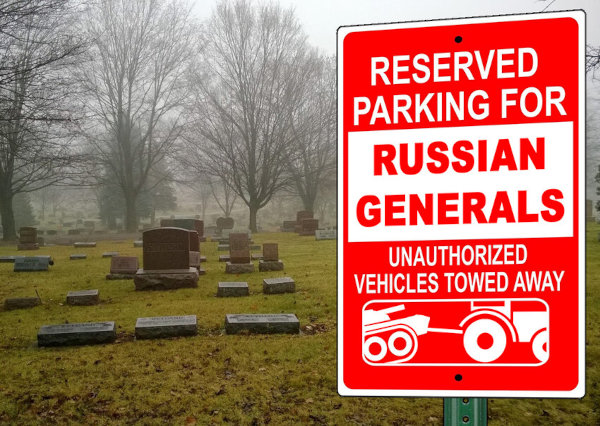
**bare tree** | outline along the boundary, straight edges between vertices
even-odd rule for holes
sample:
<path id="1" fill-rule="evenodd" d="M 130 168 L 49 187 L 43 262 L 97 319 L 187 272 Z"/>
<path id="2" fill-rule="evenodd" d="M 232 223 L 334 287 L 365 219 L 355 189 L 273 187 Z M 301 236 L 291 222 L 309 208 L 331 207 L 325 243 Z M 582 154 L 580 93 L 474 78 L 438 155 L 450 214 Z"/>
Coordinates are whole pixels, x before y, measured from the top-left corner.
<path id="1" fill-rule="evenodd" d="M 326 179 L 334 178 L 336 155 L 336 101 L 335 58 L 319 58 L 320 72 L 315 74 L 313 80 L 307 85 L 301 106 L 297 112 L 293 129 L 295 137 L 293 147 L 289 152 L 287 163 L 295 189 L 302 201 L 305 210 L 314 211 L 316 199 L 320 188 Z"/>
<path id="2" fill-rule="evenodd" d="M 182 129 L 182 116 L 180 108 L 187 96 L 183 77 L 195 47 L 197 30 L 192 23 L 189 10 L 177 1 L 145 0 L 132 1 L 114 0 L 103 0 L 91 9 L 85 27 L 93 43 L 90 53 L 91 61 L 81 69 L 81 80 L 91 96 L 86 99 L 88 110 L 93 118 L 83 130 L 98 168 L 95 176 L 101 185 L 107 178 L 116 183 L 125 201 L 125 227 L 129 232 L 137 231 L 136 201 L 147 185 L 151 171 L 171 154 Z"/>
<path id="3" fill-rule="evenodd" d="M 205 54 L 193 81 L 196 97 L 193 109 L 195 124 L 192 130 L 200 139 L 187 138 L 191 161 L 195 155 L 195 166 L 211 175 L 221 177 L 249 208 L 249 229 L 257 231 L 257 212 L 266 205 L 275 193 L 286 185 L 286 168 L 285 158 L 295 136 L 292 130 L 292 118 L 301 101 L 304 86 L 313 72 L 315 51 L 309 47 L 292 10 L 283 10 L 279 5 L 269 4 L 253 7 L 245 0 L 220 2 L 209 22 L 206 34 L 207 42 Z"/>
<path id="4" fill-rule="evenodd" d="M 30 2 L 14 1 L 0 5 L 0 145 L 0 213 L 2 217 L 3 235 L 4 240 L 16 239 L 13 199 L 16 194 L 31 192 L 47 186 L 63 182 L 72 176 L 76 162 L 80 160 L 73 143 L 71 126 L 76 116 L 73 108 L 71 83 L 69 71 L 76 57 L 84 48 L 83 40 L 73 35 L 71 27 L 74 17 L 68 1 L 35 0 Z"/>

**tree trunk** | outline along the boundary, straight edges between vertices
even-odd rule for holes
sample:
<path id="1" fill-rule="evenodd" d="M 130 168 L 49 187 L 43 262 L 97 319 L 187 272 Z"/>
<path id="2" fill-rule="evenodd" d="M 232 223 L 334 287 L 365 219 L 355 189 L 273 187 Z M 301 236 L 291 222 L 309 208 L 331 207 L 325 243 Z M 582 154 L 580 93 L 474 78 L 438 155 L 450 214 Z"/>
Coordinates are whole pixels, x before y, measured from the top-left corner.
<path id="1" fill-rule="evenodd" d="M 13 196 L 5 193 L 0 193 L 0 213 L 3 232 L 3 241 L 15 241 L 17 238 L 15 227 L 15 222 L 13 208 Z"/>
<path id="2" fill-rule="evenodd" d="M 249 227 L 250 231 L 254 233 L 257 232 L 257 213 L 259 209 L 258 207 L 251 203 L 249 206 Z"/>
<path id="3" fill-rule="evenodd" d="M 138 226 L 137 220 L 136 201 L 136 197 L 131 195 L 125 197 L 126 204 L 125 219 L 125 230 L 128 232 L 137 232 Z"/>

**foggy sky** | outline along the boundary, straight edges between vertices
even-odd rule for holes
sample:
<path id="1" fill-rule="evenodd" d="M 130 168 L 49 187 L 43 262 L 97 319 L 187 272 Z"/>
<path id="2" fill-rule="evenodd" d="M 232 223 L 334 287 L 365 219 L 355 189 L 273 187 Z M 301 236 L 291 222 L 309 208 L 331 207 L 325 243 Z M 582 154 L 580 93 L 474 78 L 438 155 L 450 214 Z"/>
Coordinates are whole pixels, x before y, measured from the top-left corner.
<path id="1" fill-rule="evenodd" d="M 547 11 L 583 9 L 587 16 L 587 44 L 596 46 L 600 45 L 600 0 L 450 0 L 278 0 L 283 7 L 294 7 L 298 18 L 308 36 L 310 43 L 320 48 L 327 54 L 334 55 L 336 48 L 336 31 L 339 26 L 348 25 L 452 18 L 538 12 L 546 8 Z M 202 18 L 208 17 L 218 0 L 195 0 L 195 12 Z M 254 0 L 259 3 L 263 0 Z"/>

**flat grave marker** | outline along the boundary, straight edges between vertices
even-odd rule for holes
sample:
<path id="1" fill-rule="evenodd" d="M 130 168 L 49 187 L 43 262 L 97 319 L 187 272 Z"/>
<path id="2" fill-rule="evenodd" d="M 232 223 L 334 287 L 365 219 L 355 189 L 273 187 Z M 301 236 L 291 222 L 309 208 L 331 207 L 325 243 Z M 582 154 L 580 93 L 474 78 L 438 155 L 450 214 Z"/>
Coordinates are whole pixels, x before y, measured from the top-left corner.
<path id="1" fill-rule="evenodd" d="M 234 297 L 249 296 L 249 287 L 247 282 L 219 282 L 218 284 L 217 297 Z"/>
<path id="2" fill-rule="evenodd" d="M 71 254 L 70 256 L 70 260 L 82 260 L 87 259 L 87 254 Z"/>
<path id="3" fill-rule="evenodd" d="M 76 242 L 73 244 L 75 248 L 93 248 L 97 246 L 97 243 L 95 242 Z"/>
<path id="4" fill-rule="evenodd" d="M 172 316 L 152 317 L 138 318 L 135 327 L 135 335 L 136 339 L 147 339 L 171 337 L 184 336 L 192 336 L 197 334 L 197 319 L 196 315 L 187 315 L 183 316 Z"/>
<path id="5" fill-rule="evenodd" d="M 106 252 L 102 253 L 102 258 L 110 258 L 114 257 L 119 256 L 119 252 L 114 252 L 114 251 L 112 252 Z"/>
<path id="6" fill-rule="evenodd" d="M 263 281 L 263 294 L 270 294 L 295 293 L 295 281 L 290 277 L 280 277 L 276 278 L 265 278 Z"/>
<path id="7" fill-rule="evenodd" d="M 95 289 L 90 290 L 86 290 L 72 291 L 68 292 L 67 296 L 66 301 L 68 305 L 79 306 L 86 306 L 97 305 L 99 302 L 99 290 Z"/>
<path id="8" fill-rule="evenodd" d="M 245 332 L 267 334 L 280 333 L 297 334 L 300 330 L 298 318 L 293 314 L 226 314 L 225 323 L 226 334 L 236 334 L 241 332 Z"/>
<path id="9" fill-rule="evenodd" d="M 9 298 L 5 299 L 4 305 L 4 309 L 7 310 L 22 309 L 31 308 L 37 306 L 41 304 L 40 298 L 36 297 L 21 297 L 17 298 Z"/>
<path id="10" fill-rule="evenodd" d="M 14 265 L 14 272 L 28 272 L 43 271 L 47 271 L 51 261 L 49 256 L 35 256 L 31 257 L 20 257 L 15 258 Z"/>
<path id="11" fill-rule="evenodd" d="M 317 229 L 315 232 L 315 240 L 319 241 L 322 240 L 336 240 L 337 238 L 337 230 L 335 229 Z"/>
<path id="12" fill-rule="evenodd" d="M 37 335 L 38 346 L 64 346 L 94 344 L 109 343 L 116 341 L 116 324 L 112 321 L 94 322 L 51 325 L 45 325 L 40 328 Z"/>

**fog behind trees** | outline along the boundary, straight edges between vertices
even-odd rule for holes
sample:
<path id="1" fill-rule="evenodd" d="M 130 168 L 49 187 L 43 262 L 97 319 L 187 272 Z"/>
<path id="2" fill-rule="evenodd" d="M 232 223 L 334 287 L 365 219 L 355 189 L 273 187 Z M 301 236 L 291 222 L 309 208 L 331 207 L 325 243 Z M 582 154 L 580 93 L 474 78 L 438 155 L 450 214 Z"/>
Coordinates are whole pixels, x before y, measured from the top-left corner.
<path id="1" fill-rule="evenodd" d="M 234 216 L 238 228 L 275 230 L 282 220 L 294 220 L 296 210 L 311 210 L 324 226 L 336 224 L 336 81 L 335 58 L 312 46 L 293 9 L 285 8 L 275 1 L 219 0 L 206 20 L 191 14 L 191 3 L 178 0 L 8 0 L 0 3 L 0 212 L 4 240 L 14 240 L 18 226 L 33 225 L 54 229 L 72 221 L 95 220 L 101 228 L 135 232 L 142 226 L 156 225 L 160 216 L 197 216 L 211 226 L 218 216 Z M 587 178 L 588 196 L 595 193 L 595 172 L 600 162 L 597 90 L 588 90 L 588 123 Z M 599 77 L 598 46 L 588 46 L 588 82 Z"/>
<path id="2" fill-rule="evenodd" d="M 261 224 L 261 210 L 272 203 L 280 213 L 266 212 L 267 224 L 294 217 L 294 209 L 316 209 L 318 196 L 331 209 L 335 204 L 335 124 L 335 62 L 310 45 L 293 11 L 273 3 L 227 0 L 218 3 L 208 21 L 193 17 L 189 3 L 175 0 L 93 0 L 87 1 L 13 0 L 0 4 L 0 111 L 0 208 L 4 240 L 14 240 L 17 225 L 61 226 L 65 221 L 98 220 L 99 226 L 136 232 L 141 223 L 154 226 L 160 217 L 180 214 L 198 216 L 210 221 L 219 216 L 238 216 L 237 226 L 257 230 Z M 19 217 L 28 217 L 35 223 L 15 223 L 15 206 Z M 15 202 L 16 195 L 29 194 L 23 201 Z M 334 219 L 335 211 L 322 212 Z"/>

